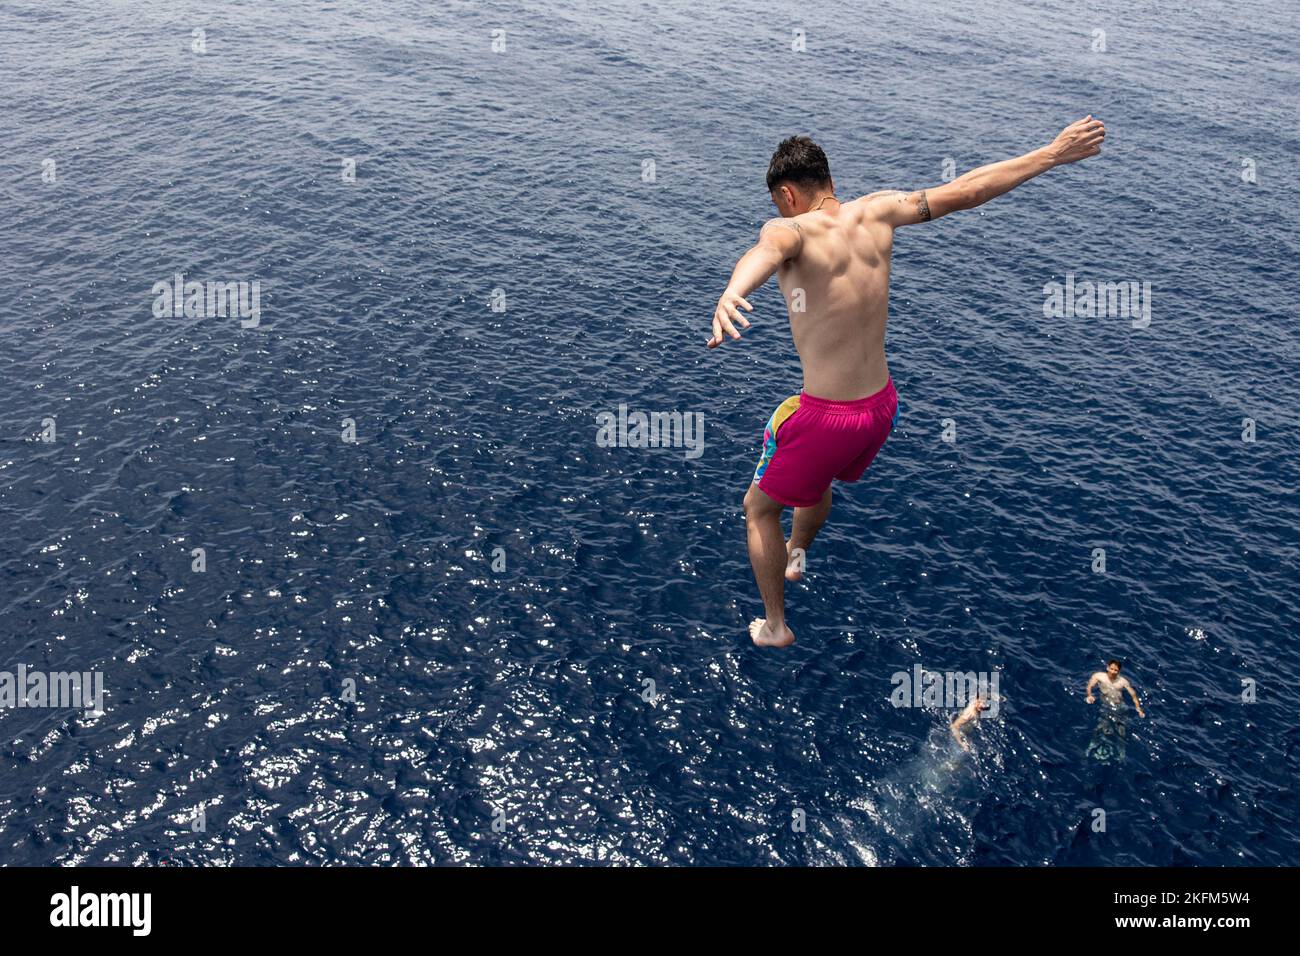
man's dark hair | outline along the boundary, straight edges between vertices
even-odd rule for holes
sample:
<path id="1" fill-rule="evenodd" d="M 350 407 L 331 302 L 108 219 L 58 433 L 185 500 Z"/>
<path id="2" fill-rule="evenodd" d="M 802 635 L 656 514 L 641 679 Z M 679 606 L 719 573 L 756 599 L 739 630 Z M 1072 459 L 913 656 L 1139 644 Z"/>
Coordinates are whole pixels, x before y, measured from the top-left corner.
<path id="1" fill-rule="evenodd" d="M 782 183 L 791 183 L 805 189 L 829 185 L 831 179 L 828 160 L 823 150 L 807 136 L 792 136 L 781 142 L 772 157 L 766 179 L 769 193 Z"/>
<path id="2" fill-rule="evenodd" d="M 1122 663 L 1117 659 L 1112 659 L 1108 661 L 1107 666 L 1108 667 L 1113 664 L 1122 669 Z"/>

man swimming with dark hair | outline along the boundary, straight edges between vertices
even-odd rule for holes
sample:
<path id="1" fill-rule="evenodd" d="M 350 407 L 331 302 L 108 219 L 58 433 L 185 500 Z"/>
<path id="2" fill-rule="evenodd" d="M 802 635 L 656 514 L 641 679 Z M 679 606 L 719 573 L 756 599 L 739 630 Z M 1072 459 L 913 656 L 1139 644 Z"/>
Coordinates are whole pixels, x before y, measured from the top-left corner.
<path id="1" fill-rule="evenodd" d="M 1086 703 L 1091 704 L 1095 702 L 1094 689 L 1100 688 L 1104 702 L 1113 709 L 1118 709 L 1122 703 L 1122 693 L 1127 692 L 1131 698 L 1137 713 L 1142 719 L 1146 716 L 1135 690 L 1127 678 L 1120 676 L 1122 665 L 1120 661 L 1112 658 L 1107 664 L 1106 671 L 1094 673 L 1086 685 Z"/>
<path id="2" fill-rule="evenodd" d="M 1014 159 L 983 166 L 942 185 L 914 192 L 882 191 L 843 203 L 837 198 L 824 151 L 805 136 L 783 140 L 771 160 L 766 185 L 781 216 L 765 223 L 756 244 L 740 258 L 714 312 L 709 349 L 740 337 L 752 308 L 746 298 L 775 274 L 786 301 L 793 340 L 803 368 L 803 391 L 783 401 L 767 421 L 762 453 L 744 501 L 750 559 L 766 613 L 750 625 L 751 639 L 759 646 L 789 646 L 796 638 L 785 621 L 784 582 L 801 577 L 805 553 L 830 513 L 832 480 L 857 481 L 885 442 L 897 416 L 898 398 L 888 371 L 884 347 L 893 234 L 897 227 L 931 221 L 955 211 L 976 207 L 1046 171 L 1098 154 L 1106 132 L 1102 122 L 1089 116 L 1066 127 L 1050 144 Z M 791 537 L 785 541 L 780 518 L 784 507 L 794 507 Z"/>

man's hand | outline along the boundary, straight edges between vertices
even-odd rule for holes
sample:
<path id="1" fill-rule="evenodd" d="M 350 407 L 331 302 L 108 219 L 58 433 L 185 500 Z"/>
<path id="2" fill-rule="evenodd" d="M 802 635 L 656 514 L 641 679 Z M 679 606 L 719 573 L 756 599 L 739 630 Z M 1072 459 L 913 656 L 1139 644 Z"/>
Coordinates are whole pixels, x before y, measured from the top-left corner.
<path id="1" fill-rule="evenodd" d="M 1086 697 L 1086 704 L 1094 704 L 1095 700 L 1094 696 L 1090 693 Z"/>
<path id="2" fill-rule="evenodd" d="M 1055 165 L 1070 164 L 1100 153 L 1105 136 L 1105 124 L 1089 115 L 1066 127 L 1047 148 Z"/>
<path id="3" fill-rule="evenodd" d="M 742 337 L 736 327 L 749 328 L 750 322 L 740 313 L 740 306 L 752 313 L 753 307 L 746 299 L 728 288 L 721 296 L 712 319 L 712 336 L 707 343 L 707 348 L 715 348 L 724 342 L 726 335 L 737 340 Z"/>
<path id="4" fill-rule="evenodd" d="M 744 254 L 734 268 L 730 282 L 720 298 L 712 320 L 712 336 L 706 344 L 711 349 L 723 344 L 726 335 L 738 340 L 742 337 L 736 327 L 749 328 L 750 322 L 740 313 L 740 307 L 752 312 L 752 307 L 745 296 L 760 288 L 778 269 L 782 262 L 796 257 L 802 248 L 802 231 L 796 219 L 777 218 L 767 221 L 760 231 L 759 241 Z"/>

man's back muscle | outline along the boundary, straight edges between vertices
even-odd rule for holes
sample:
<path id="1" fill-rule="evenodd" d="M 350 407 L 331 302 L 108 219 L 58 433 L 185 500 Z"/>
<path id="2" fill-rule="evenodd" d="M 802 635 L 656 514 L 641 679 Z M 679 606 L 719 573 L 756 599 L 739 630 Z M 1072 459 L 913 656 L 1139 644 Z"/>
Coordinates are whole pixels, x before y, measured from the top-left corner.
<path id="1" fill-rule="evenodd" d="M 803 237 L 798 255 L 781 264 L 777 277 L 787 303 L 793 339 L 804 369 L 804 388 L 811 395 L 832 400 L 853 400 L 875 393 L 885 386 L 889 376 L 884 350 L 893 228 L 874 214 L 875 196 L 773 222 L 767 228 L 797 228 Z"/>

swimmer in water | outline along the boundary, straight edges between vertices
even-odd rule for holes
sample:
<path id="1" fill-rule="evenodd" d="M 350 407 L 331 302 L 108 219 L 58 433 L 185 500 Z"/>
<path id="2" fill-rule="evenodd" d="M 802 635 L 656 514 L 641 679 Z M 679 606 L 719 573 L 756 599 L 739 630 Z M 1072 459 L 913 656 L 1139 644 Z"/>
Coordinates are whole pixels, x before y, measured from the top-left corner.
<path id="1" fill-rule="evenodd" d="M 1122 704 L 1122 693 L 1127 692 L 1131 698 L 1138 714 L 1142 719 L 1146 716 L 1135 691 L 1128 679 L 1120 676 L 1122 666 L 1120 661 L 1112 659 L 1108 662 L 1106 671 L 1094 673 L 1088 682 L 1086 688 L 1086 701 L 1089 705 L 1095 702 L 1093 691 L 1095 687 L 1099 687 L 1103 698 L 1108 705 L 1114 709 L 1119 709 Z"/>
<path id="2" fill-rule="evenodd" d="M 980 712 L 988 710 L 990 706 L 987 700 L 977 694 L 966 707 L 950 725 L 950 730 L 953 736 L 966 752 L 972 752 L 971 746 L 962 732 L 962 728 L 976 718 Z"/>
<path id="3" fill-rule="evenodd" d="M 1105 134 L 1103 122 L 1088 116 L 1067 126 L 1051 143 L 1019 157 L 980 167 L 940 186 L 911 192 L 886 190 L 843 202 L 836 195 L 825 152 L 807 137 L 792 137 L 779 144 L 766 174 L 769 194 L 781 216 L 763 225 L 757 243 L 741 257 L 715 308 L 708 348 L 716 348 L 751 325 L 743 313 L 754 311 L 746 298 L 775 274 L 786 302 L 792 336 L 803 370 L 803 391 L 783 401 L 767 420 L 761 456 L 744 499 L 749 555 L 766 614 L 749 625 L 752 641 L 759 646 L 785 647 L 796 640 L 785 619 L 784 584 L 802 577 L 806 552 L 831 511 L 831 480 L 857 482 L 880 450 L 898 417 L 898 401 L 884 352 L 890 266 L 895 230 L 978 206 L 1051 169 L 1099 154 Z M 780 516 L 785 507 L 795 508 L 790 539 L 784 537 Z"/>

